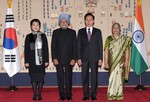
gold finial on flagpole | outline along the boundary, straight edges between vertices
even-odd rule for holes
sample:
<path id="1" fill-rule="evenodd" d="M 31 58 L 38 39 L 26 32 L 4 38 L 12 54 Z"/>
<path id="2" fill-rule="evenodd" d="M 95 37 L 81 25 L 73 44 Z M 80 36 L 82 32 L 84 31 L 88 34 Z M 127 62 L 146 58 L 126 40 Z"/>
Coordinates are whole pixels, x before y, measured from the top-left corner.
<path id="1" fill-rule="evenodd" d="M 7 0 L 8 6 L 8 8 L 11 8 L 12 6 L 12 0 Z"/>
<path id="2" fill-rule="evenodd" d="M 7 0 L 7 2 L 12 2 L 12 0 Z"/>
<path id="3" fill-rule="evenodd" d="M 137 4 L 140 5 L 141 5 L 141 0 L 137 0 Z"/>

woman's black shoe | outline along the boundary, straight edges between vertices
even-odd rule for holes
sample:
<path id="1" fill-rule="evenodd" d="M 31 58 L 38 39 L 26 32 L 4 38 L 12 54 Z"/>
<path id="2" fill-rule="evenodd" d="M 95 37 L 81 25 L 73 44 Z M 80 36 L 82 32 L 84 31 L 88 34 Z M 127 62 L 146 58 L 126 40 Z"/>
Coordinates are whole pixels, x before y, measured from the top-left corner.
<path id="1" fill-rule="evenodd" d="M 40 95 L 38 95 L 38 100 L 42 100 L 42 96 Z"/>
<path id="2" fill-rule="evenodd" d="M 68 102 L 69 101 L 72 101 L 73 100 L 72 97 L 67 97 Z"/>
<path id="3" fill-rule="evenodd" d="M 95 97 L 91 97 L 92 102 L 93 101 L 98 99 Z"/>
<path id="4" fill-rule="evenodd" d="M 64 97 L 60 97 L 59 101 L 64 101 L 66 99 Z"/>
<path id="5" fill-rule="evenodd" d="M 89 100 L 89 97 L 84 97 L 81 99 L 85 101 Z"/>
<path id="6" fill-rule="evenodd" d="M 32 99 L 35 100 L 37 100 L 36 95 L 34 95 Z"/>

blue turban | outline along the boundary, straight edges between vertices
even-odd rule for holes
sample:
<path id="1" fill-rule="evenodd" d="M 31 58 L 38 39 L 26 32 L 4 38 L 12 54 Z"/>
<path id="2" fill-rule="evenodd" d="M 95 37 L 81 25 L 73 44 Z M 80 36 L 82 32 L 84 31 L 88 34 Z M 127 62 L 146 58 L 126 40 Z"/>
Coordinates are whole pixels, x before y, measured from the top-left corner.
<path id="1" fill-rule="evenodd" d="M 59 16 L 58 22 L 60 23 L 61 22 L 64 17 L 69 25 L 70 23 L 70 15 L 63 13 Z"/>

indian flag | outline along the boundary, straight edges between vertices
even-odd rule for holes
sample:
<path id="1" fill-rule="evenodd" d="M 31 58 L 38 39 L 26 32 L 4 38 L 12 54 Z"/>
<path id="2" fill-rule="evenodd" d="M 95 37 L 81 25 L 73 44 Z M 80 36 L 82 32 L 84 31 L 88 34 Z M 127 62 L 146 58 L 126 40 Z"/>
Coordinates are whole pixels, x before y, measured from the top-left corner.
<path id="1" fill-rule="evenodd" d="M 131 66 L 137 75 L 139 75 L 148 69 L 149 66 L 148 59 L 146 44 L 145 34 L 144 27 L 142 12 L 141 4 L 141 0 L 137 0 L 136 12 L 135 19 L 134 32 L 132 36 L 131 54 L 131 63 L 130 61 Z"/>

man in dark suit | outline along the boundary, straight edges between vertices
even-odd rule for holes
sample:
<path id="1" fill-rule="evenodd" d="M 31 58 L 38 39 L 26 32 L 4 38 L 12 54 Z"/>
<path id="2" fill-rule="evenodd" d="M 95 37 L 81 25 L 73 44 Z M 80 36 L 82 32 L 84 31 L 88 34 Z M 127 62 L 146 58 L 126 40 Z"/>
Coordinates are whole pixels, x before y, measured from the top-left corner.
<path id="1" fill-rule="evenodd" d="M 59 92 L 61 102 L 67 98 L 67 100 L 72 100 L 72 70 L 75 63 L 76 57 L 76 34 L 75 30 L 69 29 L 68 27 L 70 23 L 70 16 L 67 14 L 61 14 L 59 17 L 59 22 L 60 28 L 53 31 L 52 41 L 51 46 L 52 59 L 53 63 L 56 67 L 57 73 L 57 77 Z M 66 90 L 65 92 L 64 88 L 66 84 Z"/>
<path id="2" fill-rule="evenodd" d="M 103 44 L 102 39 L 101 30 L 93 27 L 94 23 L 95 16 L 90 13 L 87 13 L 84 18 L 86 27 L 79 30 L 78 32 L 77 49 L 78 65 L 82 67 L 82 81 L 84 96 L 82 100 L 89 100 L 89 97 L 91 97 L 92 100 L 97 100 L 96 97 L 98 89 L 98 67 L 101 67 L 103 58 Z M 90 95 L 89 94 L 89 68 L 91 68 L 91 88 Z"/>

